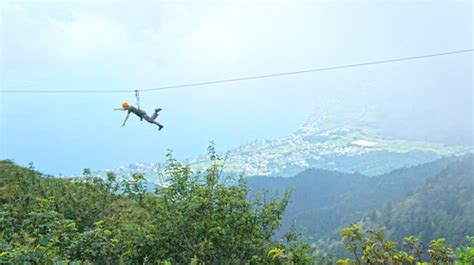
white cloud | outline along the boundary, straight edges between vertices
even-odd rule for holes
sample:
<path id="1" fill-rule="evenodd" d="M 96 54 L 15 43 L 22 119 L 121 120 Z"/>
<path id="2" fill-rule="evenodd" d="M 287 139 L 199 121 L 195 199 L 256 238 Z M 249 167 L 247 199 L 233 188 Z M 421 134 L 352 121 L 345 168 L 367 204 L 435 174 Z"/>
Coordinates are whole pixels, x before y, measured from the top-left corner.
<path id="1" fill-rule="evenodd" d="M 233 11 L 224 13 L 225 16 L 218 15 L 210 16 L 196 26 L 194 30 L 187 37 L 184 43 L 183 57 L 193 57 L 198 56 L 202 59 L 210 57 L 219 58 L 230 61 L 239 59 L 243 53 L 249 52 L 255 44 L 252 38 L 252 32 L 248 30 L 248 24 L 243 20 L 244 16 Z"/>
<path id="2" fill-rule="evenodd" d="M 69 20 L 56 20 L 49 18 L 48 23 L 47 41 L 49 42 L 51 49 L 55 50 L 62 60 L 68 61 L 73 60 L 87 59 L 101 57 L 106 54 L 124 49 L 128 41 L 127 37 L 127 33 L 124 27 L 105 18 L 86 14 L 76 14 Z"/>
<path id="3" fill-rule="evenodd" d="M 180 20 L 182 15 L 170 11 L 164 23 L 160 6 L 152 6 L 157 10 L 153 10 L 150 6 L 130 5 L 130 7 L 110 4 L 61 5 L 6 4 L 2 7 L 2 63 L 6 68 L 15 69 L 24 73 L 25 69 L 41 65 L 41 71 L 56 72 L 60 75 L 71 69 L 78 70 L 85 73 L 90 69 L 96 68 L 95 72 L 101 75 L 104 71 L 118 75 L 127 73 L 132 76 L 138 72 L 141 67 L 151 70 L 156 70 L 156 65 L 165 63 L 176 51 L 177 41 L 189 26 Z"/>

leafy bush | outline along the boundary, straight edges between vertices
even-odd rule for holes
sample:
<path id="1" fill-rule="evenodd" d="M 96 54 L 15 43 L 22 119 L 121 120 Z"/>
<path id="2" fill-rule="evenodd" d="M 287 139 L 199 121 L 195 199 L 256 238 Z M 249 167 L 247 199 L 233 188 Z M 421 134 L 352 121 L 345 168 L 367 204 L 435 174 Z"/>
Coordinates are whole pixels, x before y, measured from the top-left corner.
<path id="1" fill-rule="evenodd" d="M 165 184 L 152 193 L 147 192 L 145 179 L 137 173 L 130 180 L 118 181 L 114 174 L 108 174 L 105 180 L 93 176 L 90 170 L 84 170 L 84 177 L 76 179 L 58 179 L 45 177 L 32 169 L 21 168 L 8 161 L 0 161 L 0 230 L 0 262 L 13 263 L 90 262 L 105 264 L 123 264 L 196 263 L 281 263 L 268 257 L 269 250 L 277 247 L 293 254 L 301 259 L 308 245 L 293 240 L 286 245 L 273 239 L 289 200 L 289 192 L 280 199 L 276 198 L 268 199 L 264 193 L 248 201 L 248 189 L 244 178 L 222 177 L 223 160 L 215 153 L 214 147 L 210 145 L 209 152 L 211 163 L 207 172 L 193 173 L 189 167 L 175 160 L 170 153 L 162 176 Z"/>

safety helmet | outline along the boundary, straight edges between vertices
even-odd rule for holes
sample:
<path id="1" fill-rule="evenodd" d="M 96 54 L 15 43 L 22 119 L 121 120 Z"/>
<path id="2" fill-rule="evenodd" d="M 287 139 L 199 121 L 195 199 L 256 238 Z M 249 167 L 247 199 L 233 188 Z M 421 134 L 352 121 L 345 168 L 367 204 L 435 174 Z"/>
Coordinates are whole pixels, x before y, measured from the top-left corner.
<path id="1" fill-rule="evenodd" d="M 122 107 L 129 107 L 129 106 L 128 102 L 124 102 L 122 105 Z"/>

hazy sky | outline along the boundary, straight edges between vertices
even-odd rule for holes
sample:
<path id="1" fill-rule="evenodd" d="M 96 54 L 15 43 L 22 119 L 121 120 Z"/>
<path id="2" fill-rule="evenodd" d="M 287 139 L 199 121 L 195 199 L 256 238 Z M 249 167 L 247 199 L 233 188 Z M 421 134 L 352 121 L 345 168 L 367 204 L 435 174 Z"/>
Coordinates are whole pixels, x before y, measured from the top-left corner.
<path id="1" fill-rule="evenodd" d="M 473 22 L 471 1 L 450 1 L 292 1 L 286 2 L 260 1 L 200 2 L 160 2 L 142 1 L 138 3 L 119 1 L 37 1 L 33 2 L 1 1 L 1 90 L 129 90 L 298 70 L 452 51 L 472 48 Z M 120 127 L 125 113 L 112 111 L 124 101 L 135 102 L 134 94 L 1 94 L 0 122 L 0 159 L 9 158 L 23 165 L 31 161 L 42 171 L 53 174 L 78 174 L 84 168 L 100 169 L 111 168 L 134 162 L 162 161 L 167 149 L 173 149 L 180 159 L 204 153 L 209 140 L 214 140 L 219 150 L 225 150 L 255 139 L 272 139 L 284 136 L 296 130 L 319 104 L 335 99 L 344 104 L 378 104 L 385 107 L 387 128 L 405 129 L 416 135 L 418 130 L 472 133 L 472 53 L 415 61 L 275 78 L 143 93 L 141 97 L 142 108 L 151 112 L 157 105 L 164 109 L 158 119 L 166 128 L 160 132 L 151 125 L 132 116 L 126 127 Z"/>

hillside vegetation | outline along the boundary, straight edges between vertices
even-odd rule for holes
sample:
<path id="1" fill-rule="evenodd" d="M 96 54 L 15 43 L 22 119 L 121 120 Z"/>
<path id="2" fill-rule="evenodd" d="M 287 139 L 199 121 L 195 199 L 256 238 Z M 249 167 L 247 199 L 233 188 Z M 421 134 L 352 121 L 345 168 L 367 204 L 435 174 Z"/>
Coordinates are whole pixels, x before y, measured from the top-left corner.
<path id="1" fill-rule="evenodd" d="M 95 178 L 89 170 L 84 170 L 84 177 L 73 179 L 59 179 L 41 175 L 32 168 L 19 167 L 9 160 L 0 161 L 0 263 L 15 264 L 66 264 L 72 262 L 76 264 L 317 264 L 328 263 L 349 264 L 371 264 L 378 263 L 393 264 L 412 263 L 419 259 L 419 252 L 425 253 L 434 265 L 452 261 L 471 262 L 473 257 L 472 238 L 468 238 L 465 247 L 459 247 L 457 254 L 445 243 L 444 239 L 435 239 L 422 249 L 416 245 L 419 240 L 415 237 L 408 238 L 407 249 L 397 248 L 397 243 L 385 239 L 382 232 L 353 225 L 341 230 L 340 241 L 351 255 L 337 261 L 328 257 L 322 258 L 314 247 L 302 241 L 298 232 L 292 227 L 281 237 L 275 235 L 290 199 L 290 194 L 286 191 L 280 198 L 263 193 L 250 192 L 245 179 L 222 176 L 222 161 L 211 146 L 209 152 L 211 167 L 205 172 L 195 173 L 169 155 L 163 177 L 164 185 L 149 193 L 143 176 L 136 174 L 128 181 L 118 181 L 114 174 L 108 174 L 107 179 Z M 459 230 L 460 234 L 469 230 Z"/>
<path id="2" fill-rule="evenodd" d="M 279 226 L 281 217 L 287 204 L 288 198 L 267 200 L 257 198 L 251 201 L 246 200 L 248 190 L 243 179 L 220 178 L 220 161 L 212 151 L 213 166 L 205 173 L 196 175 L 169 155 L 166 170 L 167 185 L 158 189 L 153 193 L 147 193 L 143 176 L 135 175 L 130 181 L 118 182 L 113 174 L 109 174 L 107 180 L 92 177 L 87 169 L 84 173 L 85 177 L 80 179 L 60 179 L 43 177 L 39 172 L 14 165 L 11 161 L 1 161 L 0 166 L 0 254 L 0 262 L 25 263 L 47 263 L 54 260 L 63 262 L 78 261 L 106 264 L 153 264 L 168 262 L 181 264 L 193 261 L 205 263 L 267 263 L 271 259 L 266 255 L 272 248 L 287 249 L 287 246 L 272 240 L 273 233 Z"/>

